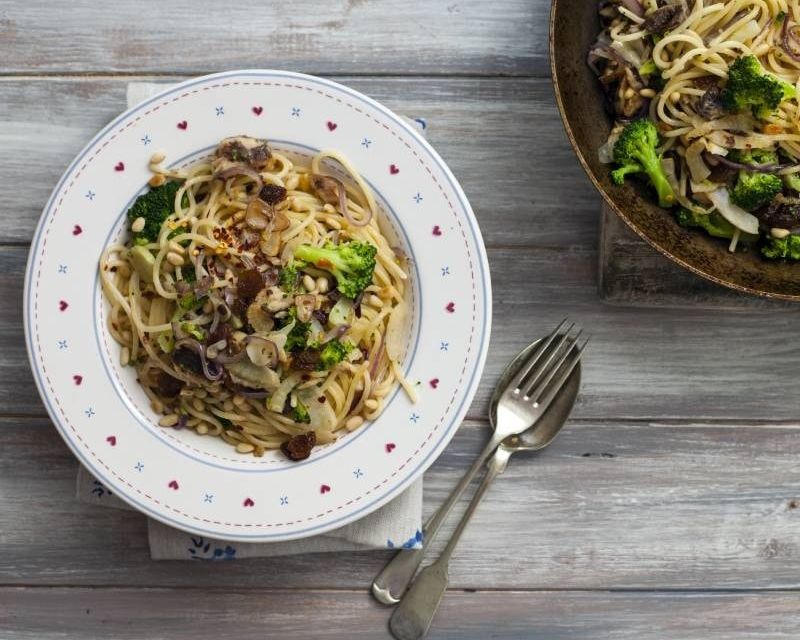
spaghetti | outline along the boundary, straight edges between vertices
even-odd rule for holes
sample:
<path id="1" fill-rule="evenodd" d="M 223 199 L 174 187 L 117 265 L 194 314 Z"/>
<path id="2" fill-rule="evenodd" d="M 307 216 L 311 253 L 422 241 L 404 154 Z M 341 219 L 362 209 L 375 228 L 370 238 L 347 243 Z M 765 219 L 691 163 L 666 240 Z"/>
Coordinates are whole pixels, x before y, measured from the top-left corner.
<path id="1" fill-rule="evenodd" d="M 614 146 L 624 125 L 634 119 L 649 118 L 656 126 L 660 138 L 657 151 L 676 199 L 678 221 L 688 226 L 704 227 L 710 234 L 730 238 L 732 251 L 740 240 L 749 239 L 761 243 L 764 257 L 793 258 L 787 247 L 800 227 L 800 111 L 797 93 L 800 76 L 800 0 L 614 0 L 601 3 L 599 11 L 604 28 L 589 54 L 589 63 L 603 84 L 616 123 L 608 142 L 600 151 L 601 162 L 614 161 Z M 782 85 L 784 94 L 773 100 L 736 95 L 730 78 L 752 63 L 747 72 L 758 75 L 766 90 Z M 738 181 L 755 173 L 772 174 L 754 181 L 759 187 L 756 198 L 751 191 L 737 197 Z M 777 244 L 782 244 L 786 250 L 776 251 Z M 731 194 L 730 201 L 720 188 Z M 797 255 L 800 259 L 800 235 Z"/>
<path id="2" fill-rule="evenodd" d="M 405 380 L 400 367 L 408 314 L 406 257 L 392 247 L 380 227 L 373 192 L 348 160 L 336 151 L 321 151 L 305 166 L 296 164 L 263 141 L 242 136 L 221 141 L 214 156 L 183 169 L 165 169 L 163 153 L 152 157 L 150 190 L 138 198 L 128 213 L 130 240 L 108 246 L 99 260 L 103 289 L 110 305 L 108 330 L 121 347 L 121 364 L 135 366 L 139 381 L 164 427 L 191 428 L 199 435 L 218 436 L 241 452 L 257 455 L 279 447 L 291 460 L 305 459 L 314 445 L 327 443 L 377 417 L 398 382 L 414 400 L 414 389 Z M 338 164 L 339 174 L 325 170 Z"/>

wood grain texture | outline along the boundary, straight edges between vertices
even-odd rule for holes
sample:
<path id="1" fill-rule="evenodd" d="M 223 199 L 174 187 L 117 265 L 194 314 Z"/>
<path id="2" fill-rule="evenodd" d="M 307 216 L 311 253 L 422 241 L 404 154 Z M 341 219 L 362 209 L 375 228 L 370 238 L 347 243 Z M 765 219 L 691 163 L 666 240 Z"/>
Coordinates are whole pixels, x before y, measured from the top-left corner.
<path id="1" fill-rule="evenodd" d="M 220 638 L 287 640 L 310 638 L 328 639 L 346 637 L 353 640 L 378 640 L 391 637 L 386 627 L 391 610 L 374 602 L 363 592 L 329 591 L 271 591 L 268 596 L 258 591 L 171 589 L 66 589 L 0 588 L 0 599 L 9 609 L 4 616 L 0 610 L 0 635 L 25 640 L 48 640 L 72 636 L 84 640 L 140 640 L 145 626 L 148 640 L 167 640 L 177 637 L 210 640 Z M 794 640 L 800 620 L 800 595 L 792 593 L 671 593 L 479 592 L 473 593 L 449 592 L 445 597 L 429 635 L 429 640 L 460 640 L 467 638 L 573 640 L 727 640 L 733 637 L 746 637 L 751 640 Z"/>
<path id="2" fill-rule="evenodd" d="M 800 425 L 723 426 L 652 423 L 616 424 L 572 421 L 546 453 L 514 457 L 505 475 L 497 480 L 467 531 L 451 565 L 451 587 L 458 589 L 715 589 L 800 588 L 800 468 Z M 387 552 L 324 554 L 207 564 L 195 561 L 149 561 L 144 515 L 79 503 L 74 498 L 76 462 L 47 420 L 1 419 L 0 428 L 0 527 L 3 552 L 0 556 L 0 585 L 159 586 L 209 588 L 364 588 L 389 556 Z M 484 422 L 465 424 L 425 478 L 425 512 L 440 504 L 489 436 Z M 452 521 L 434 547 L 439 551 L 450 532 Z"/>
<path id="3" fill-rule="evenodd" d="M 669 261 L 638 236 L 603 203 L 601 210 L 600 260 L 599 287 L 604 300 L 610 304 L 629 306 L 726 309 L 757 308 L 770 310 L 796 308 L 795 303 L 742 294 L 699 277 Z"/>
<path id="4" fill-rule="evenodd" d="M 91 0 L 47 2 L 36 0 L 4 4 L 0 18 L 0 37 L 4 71 L 18 73 L 101 72 L 148 72 L 197 74 L 239 68 L 274 68 L 319 73 L 420 74 L 546 74 L 547 20 L 543 19 L 549 8 L 547 0 L 502 0 L 488 5 L 480 0 L 415 0 L 398 4 L 390 0 L 308 0 L 298 3 L 243 1 L 235 3 L 202 2 L 202 10 L 194 0 L 173 0 L 166 3 L 154 0 L 116 4 L 103 11 Z"/>
<path id="5" fill-rule="evenodd" d="M 558 120 L 549 79 L 358 78 L 338 77 L 334 78 L 381 101 L 400 114 L 425 116 L 429 122 L 428 136 L 465 188 L 488 242 L 495 245 L 594 246 L 596 242 L 598 196 L 576 162 Z M 127 79 L 112 78 L 38 79 L 0 79 L 0 144 L 12 162 L 0 162 L 0 242 L 29 242 L 51 190 L 72 159 L 95 133 L 124 110 Z M 519 123 L 519 129 L 509 130 L 509 119 Z M 567 204 L 562 197 L 567 191 L 571 195 Z"/>

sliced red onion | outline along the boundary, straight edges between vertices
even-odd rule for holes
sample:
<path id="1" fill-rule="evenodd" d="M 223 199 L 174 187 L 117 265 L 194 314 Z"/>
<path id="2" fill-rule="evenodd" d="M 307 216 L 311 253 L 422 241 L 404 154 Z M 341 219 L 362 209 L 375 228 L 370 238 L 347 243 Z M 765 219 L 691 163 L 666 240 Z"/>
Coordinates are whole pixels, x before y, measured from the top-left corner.
<path id="1" fill-rule="evenodd" d="M 335 184 L 337 192 L 338 204 L 341 212 L 351 225 L 355 227 L 362 227 L 368 225 L 372 218 L 373 212 L 369 209 L 362 220 L 356 220 L 351 215 L 347 206 L 347 198 L 345 185 L 342 181 L 332 176 L 317 174 L 312 177 L 312 183 L 321 199 L 329 204 L 333 204 L 329 190 L 329 185 L 325 183 L 329 180 L 331 184 Z"/>
<path id="2" fill-rule="evenodd" d="M 721 164 L 728 167 L 738 169 L 754 172 L 771 173 L 782 170 L 799 166 L 798 164 L 794 163 L 778 164 L 780 163 L 760 164 L 752 164 L 742 163 L 730 160 L 724 156 L 705 152 L 704 157 L 711 164 Z"/>
<path id="3" fill-rule="evenodd" d="M 326 333 L 322 340 L 323 344 L 331 341 L 332 340 L 341 338 L 350 328 L 350 325 L 346 324 L 342 324 L 332 329 Z"/>
<path id="4" fill-rule="evenodd" d="M 223 375 L 223 368 L 215 362 L 209 362 L 206 355 L 205 347 L 199 342 L 192 338 L 186 338 L 177 341 L 175 344 L 175 349 L 186 347 L 196 352 L 200 357 L 204 374 L 206 378 L 212 381 L 216 381 L 221 379 Z"/>
<path id="5" fill-rule="evenodd" d="M 245 350 L 252 363 L 259 366 L 266 366 L 270 368 L 277 366 L 279 358 L 278 346 L 271 340 L 250 334 L 246 339 L 246 345 Z"/>
<path id="6" fill-rule="evenodd" d="M 375 356 L 370 364 L 369 372 L 371 380 L 374 382 L 375 378 L 378 368 L 380 362 L 385 352 L 385 342 L 381 337 L 380 345 Z"/>
<path id="7" fill-rule="evenodd" d="M 175 424 L 173 428 L 177 430 L 180 430 L 186 427 L 188 420 L 188 416 L 182 413 L 179 417 L 178 422 Z"/>
<path id="8" fill-rule="evenodd" d="M 237 385 L 234 389 L 236 393 L 242 396 L 252 399 L 264 399 L 270 394 L 266 391 L 262 390 L 258 390 L 248 389 Z"/>
<path id="9" fill-rule="evenodd" d="M 294 301 L 297 311 L 297 317 L 300 322 L 309 322 L 312 316 L 316 302 L 316 296 L 312 294 L 303 294 L 295 296 Z"/>
<path id="10" fill-rule="evenodd" d="M 621 0 L 621 4 L 627 9 L 633 13 L 638 17 L 644 17 L 644 7 L 640 4 L 638 0 Z"/>
<path id="11" fill-rule="evenodd" d="M 789 42 L 790 38 L 796 42 L 798 41 L 792 30 L 788 28 L 789 18 L 787 15 L 784 19 L 781 31 L 781 42 L 783 50 L 794 60 L 800 62 L 800 54 Z"/>
<path id="12" fill-rule="evenodd" d="M 208 275 L 206 275 L 198 279 L 194 287 L 194 291 L 195 295 L 199 298 L 206 296 L 209 292 L 213 283 L 213 279 Z"/>

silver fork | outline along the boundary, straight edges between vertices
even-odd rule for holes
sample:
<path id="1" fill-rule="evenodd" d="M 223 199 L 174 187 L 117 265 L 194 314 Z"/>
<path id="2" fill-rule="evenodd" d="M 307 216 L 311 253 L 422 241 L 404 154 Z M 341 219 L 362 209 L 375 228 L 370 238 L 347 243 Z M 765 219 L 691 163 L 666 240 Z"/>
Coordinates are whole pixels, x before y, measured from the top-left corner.
<path id="1" fill-rule="evenodd" d="M 516 435 L 527 429 L 543 415 L 577 364 L 585 344 L 578 346 L 578 340 L 583 332 L 580 328 L 573 337 L 574 322 L 565 330 L 566 318 L 531 355 L 511 381 L 500 397 L 497 408 L 497 418 L 494 422 L 494 432 L 481 453 L 442 506 L 431 517 L 423 528 L 423 543 L 420 549 L 399 551 L 373 581 L 372 591 L 375 598 L 385 604 L 396 604 L 407 590 L 429 547 L 447 516 L 477 472 L 502 441 L 509 436 Z"/>

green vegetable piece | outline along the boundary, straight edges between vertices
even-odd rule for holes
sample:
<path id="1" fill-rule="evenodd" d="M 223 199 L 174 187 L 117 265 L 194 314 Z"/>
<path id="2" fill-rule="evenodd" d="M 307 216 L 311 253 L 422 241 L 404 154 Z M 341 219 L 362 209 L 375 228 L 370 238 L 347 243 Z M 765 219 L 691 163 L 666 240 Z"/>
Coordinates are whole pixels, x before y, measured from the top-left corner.
<path id="1" fill-rule="evenodd" d="M 332 368 L 339 363 L 344 360 L 353 347 L 349 342 L 344 342 L 334 339 L 325 344 L 320 353 L 320 362 L 318 368 L 321 370 L 327 370 Z"/>
<path id="2" fill-rule="evenodd" d="M 299 269 L 301 265 L 298 262 L 292 261 L 282 268 L 279 274 L 279 279 L 278 283 L 280 288 L 287 293 L 295 293 L 297 289 L 299 280 Z"/>
<path id="3" fill-rule="evenodd" d="M 189 311 L 196 308 L 201 304 L 202 300 L 198 299 L 194 293 L 189 293 L 179 298 L 178 304 L 180 308 L 184 311 Z"/>
<path id="4" fill-rule="evenodd" d="M 654 74 L 658 72 L 658 68 L 655 64 L 654 60 L 651 58 L 641 65 L 639 72 L 640 76 L 646 76 Z"/>
<path id="5" fill-rule="evenodd" d="M 743 171 L 739 176 L 737 183 L 731 192 L 731 201 L 738 206 L 748 211 L 753 211 L 769 203 L 776 195 L 782 191 L 783 183 L 780 177 L 776 175 L 764 173 L 747 172 Z"/>
<path id="6" fill-rule="evenodd" d="M 156 341 L 161 351 L 168 354 L 172 352 L 174 348 L 174 337 L 171 331 L 161 333 L 157 335 Z"/>
<path id="7" fill-rule="evenodd" d="M 300 401 L 296 399 L 296 406 L 292 408 L 291 413 L 291 417 L 295 422 L 300 423 L 310 423 L 311 419 L 307 406 Z"/>
<path id="8" fill-rule="evenodd" d="M 679 224 L 684 227 L 698 227 L 703 229 L 711 236 L 720 238 L 731 239 L 736 229 L 732 224 L 715 211 L 708 214 L 704 213 L 695 212 L 682 207 L 676 211 L 676 218 Z"/>
<path id="9" fill-rule="evenodd" d="M 784 184 L 786 187 L 795 191 L 800 192 L 800 174 L 796 173 L 792 174 L 783 175 L 782 177 Z"/>
<path id="10" fill-rule="evenodd" d="M 289 352 L 293 352 L 302 350 L 307 348 L 311 327 L 310 323 L 305 323 L 297 321 L 297 310 L 294 306 L 290 308 L 286 317 L 281 324 L 282 327 L 285 327 L 293 321 L 296 323 L 287 336 L 287 340 L 283 350 Z"/>
<path id="11" fill-rule="evenodd" d="M 152 188 L 147 192 L 139 196 L 128 211 L 127 216 L 129 227 L 139 218 L 143 218 L 145 222 L 144 228 L 132 236 L 134 244 L 143 244 L 156 241 L 160 232 L 163 222 L 174 212 L 175 198 L 181 183 L 170 181 L 158 187 Z M 188 205 L 188 197 L 184 195 L 183 206 Z"/>
<path id="12" fill-rule="evenodd" d="M 783 259 L 795 261 L 800 260 L 800 235 L 791 234 L 783 238 L 778 239 L 774 238 L 770 238 L 766 244 L 762 247 L 761 252 L 764 257 L 768 259 Z"/>
<path id="13" fill-rule="evenodd" d="M 776 110 L 782 101 L 795 97 L 796 91 L 794 86 L 775 77 L 765 71 L 754 55 L 747 55 L 736 59 L 730 66 L 728 81 L 720 96 L 723 105 L 728 111 L 737 112 L 749 109 L 754 117 L 761 119 L 767 118 Z"/>
<path id="14" fill-rule="evenodd" d="M 295 257 L 331 273 L 337 279 L 337 289 L 346 297 L 354 299 L 372 282 L 376 261 L 377 248 L 372 244 L 356 241 L 352 241 L 335 245 L 327 242 L 323 247 L 315 247 L 308 245 L 300 245 L 295 250 Z"/>
<path id="15" fill-rule="evenodd" d="M 129 251 L 128 255 L 132 265 L 139 275 L 140 279 L 144 282 L 150 284 L 153 282 L 153 270 L 155 262 L 155 258 L 151 252 L 146 247 L 137 245 L 132 247 Z"/>
<path id="16" fill-rule="evenodd" d="M 205 331 L 199 327 L 195 323 L 189 322 L 183 322 L 181 325 L 181 329 L 188 334 L 199 341 L 205 340 Z"/>
<path id="17" fill-rule="evenodd" d="M 633 173 L 645 173 L 658 196 L 659 205 L 666 208 L 673 206 L 675 202 L 675 196 L 673 190 L 668 181 L 661 163 L 661 159 L 656 150 L 658 143 L 658 133 L 655 125 L 649 119 L 640 119 L 632 122 L 624 128 L 614 146 L 614 160 L 620 167 L 612 172 L 612 179 L 617 184 L 622 184 L 626 175 Z"/>
<path id="18" fill-rule="evenodd" d="M 777 164 L 779 161 L 778 155 L 774 150 L 766 149 L 758 149 L 738 150 L 734 149 L 729 152 L 728 158 L 736 162 L 752 165 L 766 165 Z"/>

